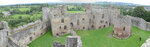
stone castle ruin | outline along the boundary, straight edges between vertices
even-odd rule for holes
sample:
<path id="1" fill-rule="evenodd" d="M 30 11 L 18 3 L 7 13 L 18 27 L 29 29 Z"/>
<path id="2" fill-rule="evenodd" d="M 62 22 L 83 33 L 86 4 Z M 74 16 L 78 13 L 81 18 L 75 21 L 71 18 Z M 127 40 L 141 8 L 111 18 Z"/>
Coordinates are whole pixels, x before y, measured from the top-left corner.
<path id="1" fill-rule="evenodd" d="M 129 20 L 128 17 L 118 16 L 120 18 L 115 18 L 115 21 L 113 25 L 114 25 L 113 30 L 114 28 L 114 37 L 122 39 L 128 38 L 131 34 L 131 30 L 132 26 L 130 18 Z"/>
<path id="2" fill-rule="evenodd" d="M 53 47 L 82 47 L 82 45 L 81 38 L 78 36 L 67 36 L 66 43 L 65 45 L 64 45 L 59 42 L 55 42 L 53 43 Z"/>
<path id="3" fill-rule="evenodd" d="M 43 13 L 43 17 L 42 20 L 38 20 L 34 22 L 26 24 L 26 25 L 21 26 L 17 27 L 19 28 L 9 29 L 7 22 L 0 22 L 0 47 L 29 47 L 26 45 L 32 42 L 32 41 L 41 36 L 45 33 L 50 29 L 52 30 L 53 36 L 58 36 L 66 34 L 71 33 L 75 34 L 73 30 L 87 30 L 96 29 L 100 29 L 111 26 L 113 23 L 114 28 L 114 32 L 113 36 L 120 39 L 124 39 L 128 38 L 131 34 L 131 29 L 132 25 L 137 27 L 143 30 L 145 30 L 150 31 L 150 23 L 148 22 L 147 22 L 141 18 L 134 17 L 128 16 L 124 16 L 120 15 L 120 10 L 116 8 L 108 7 L 108 8 L 97 6 L 93 6 L 95 5 L 87 4 L 89 5 L 85 5 L 85 11 L 81 13 L 68 13 L 67 10 L 67 6 L 63 6 L 51 8 L 47 8 L 47 7 L 42 8 Z M 66 46 L 68 47 L 73 45 L 74 43 L 78 45 L 74 47 L 82 47 L 81 43 L 77 41 L 75 36 L 75 39 L 68 39 L 68 41 L 66 41 L 66 45 L 62 45 L 61 43 L 54 43 L 55 46 L 57 46 L 57 44 L 62 46 L 62 47 Z M 74 38 L 74 36 L 70 36 L 69 38 Z M 146 43 L 142 44 L 146 47 Z M 77 43 L 75 43 L 76 41 Z"/>
<path id="4" fill-rule="evenodd" d="M 48 20 L 51 25 L 51 28 L 54 36 L 59 36 L 65 34 L 70 33 L 70 31 L 71 29 L 82 30 L 98 29 L 104 28 L 109 26 L 114 22 L 110 21 L 113 20 L 110 18 L 114 17 L 118 17 L 116 16 L 120 15 L 120 11 L 119 9 L 111 8 L 106 8 L 100 7 L 89 5 L 87 5 L 85 9 L 86 9 L 84 12 L 80 13 L 68 13 L 66 7 L 66 6 L 59 7 L 53 8 L 43 8 L 43 12 L 46 12 L 44 13 L 48 15 L 46 15 L 42 16 L 46 18 L 44 18 L 47 22 Z M 48 19 L 49 18 L 51 19 Z"/>

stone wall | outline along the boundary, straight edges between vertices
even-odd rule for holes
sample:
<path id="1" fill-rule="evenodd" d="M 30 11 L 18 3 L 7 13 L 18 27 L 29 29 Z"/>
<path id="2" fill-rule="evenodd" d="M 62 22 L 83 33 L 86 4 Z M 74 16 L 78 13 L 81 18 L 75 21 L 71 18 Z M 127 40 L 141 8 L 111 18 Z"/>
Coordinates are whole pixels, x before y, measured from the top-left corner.
<path id="1" fill-rule="evenodd" d="M 145 41 L 147 42 L 143 43 L 141 47 L 150 47 L 150 37 Z"/>
<path id="2" fill-rule="evenodd" d="M 8 37 L 7 37 L 9 34 L 10 30 L 8 26 L 8 23 L 3 21 L 4 22 L 0 22 L 0 29 L 1 27 L 0 32 L 0 47 L 8 47 Z"/>
<path id="3" fill-rule="evenodd" d="M 131 35 L 132 25 L 131 20 L 126 16 L 120 16 L 122 15 L 118 16 L 119 17 L 115 18 L 113 27 L 114 29 L 113 28 L 114 32 L 114 37 L 121 39 L 125 39 L 129 37 Z"/>
<path id="4" fill-rule="evenodd" d="M 136 17 L 128 16 L 131 20 L 133 26 L 135 26 L 143 30 L 145 30 L 150 31 L 150 23 L 145 21 L 144 19 Z"/>
<path id="5" fill-rule="evenodd" d="M 43 11 L 45 11 L 43 12 L 50 11 L 48 14 L 48 15 L 43 16 L 46 18 L 50 17 L 48 18 L 51 18 L 46 21 L 50 22 L 53 35 L 55 36 L 59 36 L 65 34 L 70 33 L 69 29 L 70 30 L 74 29 L 79 30 L 86 30 L 95 29 L 99 29 L 107 27 L 111 25 L 112 24 L 113 24 L 111 20 L 113 20 L 112 16 L 113 17 L 118 17 L 116 16 L 120 15 L 120 10 L 116 8 L 106 8 L 97 6 L 87 5 L 85 6 L 86 10 L 84 12 L 80 13 L 68 13 L 66 12 L 67 8 L 66 10 L 65 6 L 63 6 L 52 8 L 46 8 L 44 9 L 43 7 Z M 44 13 L 46 14 L 48 13 Z"/>
<path id="6" fill-rule="evenodd" d="M 27 44 L 31 43 L 32 41 L 44 34 L 47 30 L 47 26 L 44 24 L 39 20 L 36 21 L 32 23 L 26 24 L 28 25 L 19 26 L 18 28 L 12 29 L 11 35 L 9 36 L 10 40 L 10 45 L 9 46 L 11 47 L 12 46 L 11 43 L 13 43 L 19 46 L 20 47 L 27 47 Z"/>
<path id="7" fill-rule="evenodd" d="M 66 44 L 64 45 L 59 42 L 55 42 L 53 43 L 53 47 L 82 47 L 82 42 L 80 36 L 68 36 L 67 35 Z"/>

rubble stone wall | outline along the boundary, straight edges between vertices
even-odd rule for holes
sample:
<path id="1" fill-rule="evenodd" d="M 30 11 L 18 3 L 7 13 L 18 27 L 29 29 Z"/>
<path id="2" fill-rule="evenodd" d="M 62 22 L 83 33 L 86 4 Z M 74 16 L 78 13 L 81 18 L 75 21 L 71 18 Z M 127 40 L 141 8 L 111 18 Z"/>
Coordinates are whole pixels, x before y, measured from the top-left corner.
<path id="1" fill-rule="evenodd" d="M 9 36 L 10 40 L 17 45 L 21 47 L 27 46 L 27 44 L 28 44 L 37 38 L 44 34 L 47 30 L 47 26 L 43 24 L 39 19 L 38 21 L 36 21 L 32 23 L 26 24 L 28 25 L 19 26 L 19 27 L 12 30 L 12 35 Z M 11 45 L 10 44 L 10 46 L 11 46 Z"/>

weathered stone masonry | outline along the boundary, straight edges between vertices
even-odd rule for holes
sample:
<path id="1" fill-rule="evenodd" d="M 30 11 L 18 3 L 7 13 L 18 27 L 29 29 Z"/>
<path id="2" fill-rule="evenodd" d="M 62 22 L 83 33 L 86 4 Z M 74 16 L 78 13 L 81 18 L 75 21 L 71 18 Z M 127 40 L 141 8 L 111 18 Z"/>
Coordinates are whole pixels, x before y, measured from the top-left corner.
<path id="1" fill-rule="evenodd" d="M 44 15 L 45 19 L 46 18 L 45 20 L 49 21 L 50 25 L 51 23 L 51 28 L 54 36 L 58 36 L 69 33 L 71 32 L 69 30 L 73 29 L 80 30 L 84 30 L 95 29 L 99 29 L 104 28 L 110 26 L 113 22 L 110 21 L 114 18 L 111 19 L 111 17 L 118 17 L 116 16 L 120 15 L 120 11 L 119 9 L 111 8 L 106 8 L 94 6 L 89 7 L 85 6 L 86 7 L 87 7 L 85 11 L 81 13 L 68 13 L 66 8 L 64 7 L 66 6 L 61 6 L 63 7 L 49 8 L 43 8 L 43 11 L 47 13 L 44 13 L 49 15 Z M 51 19 L 46 19 L 49 18 Z"/>
<path id="2" fill-rule="evenodd" d="M 134 17 L 128 16 L 124 16 L 120 15 L 120 10 L 116 8 L 107 7 L 109 8 L 107 8 L 95 6 L 90 5 L 86 5 L 85 8 L 86 10 L 84 12 L 80 13 L 68 13 L 66 7 L 66 6 L 50 8 L 45 8 L 47 7 L 42 8 L 43 12 L 43 16 L 42 21 L 40 20 L 38 20 L 34 22 L 24 25 L 14 29 L 9 29 L 7 22 L 0 22 L 0 47 L 29 47 L 26 45 L 30 43 L 34 40 L 42 35 L 49 29 L 51 29 L 54 36 L 58 36 L 69 33 L 74 29 L 78 30 L 82 30 L 99 29 L 104 28 L 109 26 L 113 24 L 114 24 L 114 36 L 122 39 L 127 38 L 131 35 L 131 29 L 132 25 L 144 30 L 150 31 L 150 23 L 148 22 L 147 22 L 141 18 Z M 147 45 L 149 41 L 148 41 L 141 46 L 146 47 L 150 45 Z M 72 43 L 73 42 L 69 42 L 67 43 Z M 73 44 L 69 44 L 71 45 Z"/>

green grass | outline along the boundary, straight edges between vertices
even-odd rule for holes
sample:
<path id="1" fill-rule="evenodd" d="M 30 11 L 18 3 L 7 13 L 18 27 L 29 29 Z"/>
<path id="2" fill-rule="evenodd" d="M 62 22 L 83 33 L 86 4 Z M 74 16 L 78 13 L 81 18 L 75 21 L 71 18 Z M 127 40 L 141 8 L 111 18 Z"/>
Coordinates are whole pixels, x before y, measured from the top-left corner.
<path id="1" fill-rule="evenodd" d="M 150 32 L 146 31 L 144 31 L 135 27 L 132 28 L 132 33 L 133 35 L 127 39 L 117 39 L 113 37 L 108 37 L 108 34 L 113 34 L 113 27 L 112 26 L 107 28 L 96 30 L 82 31 L 78 31 L 77 34 L 81 36 L 83 45 L 83 47 L 140 47 L 150 35 Z M 142 39 L 142 41 L 139 41 L 139 37 L 143 38 Z"/>
<path id="2" fill-rule="evenodd" d="M 150 37 L 150 32 L 146 31 L 144 31 L 135 27 L 132 27 L 132 33 L 133 35 L 127 39 L 117 39 L 113 37 L 108 37 L 108 34 L 113 34 L 113 26 L 111 26 L 106 28 L 95 30 L 89 30 L 83 31 L 81 30 L 77 31 L 77 33 L 80 37 L 81 36 L 83 47 L 140 47 L 145 41 L 148 37 L 149 35 Z M 55 41 L 59 41 L 63 43 L 63 44 L 65 43 L 65 39 L 67 39 L 64 37 L 68 35 L 62 36 L 59 38 L 53 37 L 50 31 L 48 32 L 47 33 L 36 40 L 29 44 L 29 47 L 52 47 L 53 42 Z M 143 38 L 141 39 L 143 40 L 139 41 L 139 37 Z"/>
<path id="3" fill-rule="evenodd" d="M 30 10 L 30 8 L 19 8 L 20 11 L 25 11 Z"/>
<path id="4" fill-rule="evenodd" d="M 32 47 L 53 47 L 53 43 L 54 41 L 58 41 L 62 43 L 63 44 L 65 44 L 66 36 L 67 36 L 71 35 L 69 34 L 63 36 L 59 36 L 61 37 L 57 38 L 53 36 L 52 35 L 51 31 L 48 31 L 48 32 L 39 38 L 35 40 L 27 46 Z"/>
<path id="5" fill-rule="evenodd" d="M 13 15 L 10 17 L 17 18 L 20 16 L 25 17 L 29 17 L 31 15 L 27 14 L 16 14 L 14 15 Z"/>
<path id="6" fill-rule="evenodd" d="M 84 11 L 82 11 L 68 11 L 68 13 L 80 13 Z"/>

